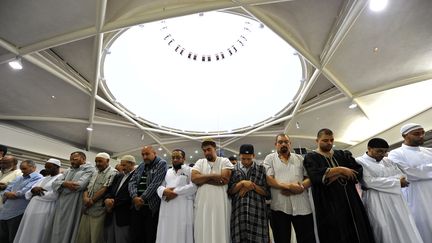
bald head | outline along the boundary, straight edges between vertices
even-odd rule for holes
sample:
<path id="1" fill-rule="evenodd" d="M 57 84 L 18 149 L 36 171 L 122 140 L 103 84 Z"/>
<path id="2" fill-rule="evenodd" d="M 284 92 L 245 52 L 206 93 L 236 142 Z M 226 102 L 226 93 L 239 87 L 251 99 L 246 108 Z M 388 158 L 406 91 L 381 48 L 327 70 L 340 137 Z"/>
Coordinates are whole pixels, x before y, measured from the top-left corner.
<path id="1" fill-rule="evenodd" d="M 157 156 L 156 153 L 155 149 L 150 145 L 149 145 L 142 147 L 141 153 L 144 163 L 148 164 L 152 162 L 156 157 Z"/>

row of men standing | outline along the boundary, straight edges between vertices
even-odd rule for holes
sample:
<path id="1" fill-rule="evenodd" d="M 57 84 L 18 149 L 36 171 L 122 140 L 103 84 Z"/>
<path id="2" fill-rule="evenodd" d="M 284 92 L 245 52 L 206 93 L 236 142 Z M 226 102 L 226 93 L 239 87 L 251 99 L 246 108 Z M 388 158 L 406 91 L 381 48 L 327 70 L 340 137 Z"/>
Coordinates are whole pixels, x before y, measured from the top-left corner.
<path id="1" fill-rule="evenodd" d="M 263 165 L 254 162 L 253 145 L 242 145 L 240 149 L 240 162 L 233 166 L 227 159 L 216 156 L 216 144 L 211 141 L 202 142 L 202 147 L 205 158 L 197 161 L 192 169 L 183 164 L 186 155 L 181 149 L 172 152 L 173 168 L 167 171 L 167 162 L 159 157 L 151 146 L 144 147 L 142 151 L 143 161 L 134 172 L 134 157 L 123 157 L 121 163 L 125 170 L 123 174 L 117 174 L 107 164 L 109 157 L 106 153 L 97 154 L 96 161 L 97 173 L 85 160 L 85 155 L 78 152 L 71 154 L 71 169 L 52 181 L 53 191 L 58 193 L 50 234 L 51 242 L 100 242 L 105 228 L 105 239 L 109 242 L 195 242 L 199 243 L 226 242 L 269 242 L 268 217 L 265 201 L 271 195 L 271 225 L 276 243 L 289 242 L 292 223 L 296 232 L 298 242 L 315 242 L 314 226 L 311 206 L 306 188 L 312 187 L 312 191 L 319 242 L 430 242 L 431 226 L 431 212 L 426 206 L 432 194 L 430 190 L 432 157 L 431 150 L 420 147 L 424 131 L 418 124 L 409 124 L 400 130 L 406 142 L 401 148 L 390 153 L 390 158 L 394 160 L 406 175 L 392 162 L 383 158 L 388 145 L 383 139 L 372 139 L 368 145 L 368 152 L 355 161 L 348 152 L 333 150 L 333 133 L 327 129 L 320 130 L 317 137 L 318 149 L 303 158 L 290 152 L 290 141 L 288 136 L 281 134 L 276 137 L 276 152 L 267 156 Z M 365 209 L 354 187 L 359 179 L 365 188 L 364 196 Z M 408 184 L 407 179 L 412 182 L 407 195 L 410 209 L 406 205 L 400 189 Z M 42 196 L 40 191 L 33 190 L 33 198 Z M 34 223 L 26 226 L 35 231 Z M 31 242 L 50 242 L 36 240 Z"/>

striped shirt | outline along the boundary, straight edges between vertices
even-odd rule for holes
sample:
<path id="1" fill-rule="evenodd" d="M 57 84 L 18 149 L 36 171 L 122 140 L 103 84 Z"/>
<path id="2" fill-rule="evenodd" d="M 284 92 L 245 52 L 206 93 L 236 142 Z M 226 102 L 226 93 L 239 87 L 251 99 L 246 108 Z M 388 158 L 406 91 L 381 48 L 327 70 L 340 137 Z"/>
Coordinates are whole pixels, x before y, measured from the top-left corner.
<path id="1" fill-rule="evenodd" d="M 164 180 L 167 170 L 167 162 L 159 157 L 156 157 L 153 161 L 147 164 L 143 162 L 139 165 L 130 179 L 128 187 L 130 195 L 132 199 L 139 195 L 144 201 L 145 206 L 148 204 L 151 211 L 155 212 L 159 210 L 160 200 L 161 200 L 157 194 L 157 188 L 161 185 Z M 144 182 L 143 177 L 146 177 Z M 142 190 L 141 192 L 138 190 Z"/>
<path id="2" fill-rule="evenodd" d="M 303 157 L 299 155 L 291 153 L 287 165 L 281 161 L 277 152 L 266 155 L 263 163 L 267 171 L 267 176 L 273 176 L 278 182 L 293 183 L 302 182 L 307 174 L 303 166 Z M 271 188 L 271 194 L 272 198 L 271 203 L 271 210 L 280 211 L 286 214 L 294 215 L 306 215 L 312 213 L 311 207 L 307 190 L 300 194 L 292 195 L 288 196 L 282 195 L 280 189 Z"/>

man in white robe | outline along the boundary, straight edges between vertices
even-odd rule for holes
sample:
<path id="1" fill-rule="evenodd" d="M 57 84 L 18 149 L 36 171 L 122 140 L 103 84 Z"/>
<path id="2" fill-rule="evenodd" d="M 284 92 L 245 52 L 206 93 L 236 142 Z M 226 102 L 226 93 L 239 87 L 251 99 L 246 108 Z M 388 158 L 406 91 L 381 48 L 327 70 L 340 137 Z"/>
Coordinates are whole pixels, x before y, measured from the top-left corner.
<path id="1" fill-rule="evenodd" d="M 30 191 L 26 192 L 25 196 L 27 200 L 30 200 L 22 219 L 13 243 L 25 243 L 29 242 L 38 243 L 42 243 L 49 242 L 50 235 L 51 235 L 53 219 L 55 210 L 55 205 L 57 198 L 57 193 L 52 190 L 52 183 L 59 175 L 60 177 L 59 171 L 61 164 L 60 160 L 51 158 L 45 164 L 45 169 L 49 175 L 45 177 L 35 184 Z"/>
<path id="2" fill-rule="evenodd" d="M 413 123 L 405 124 L 401 129 L 401 133 L 404 141 L 401 147 L 393 150 L 389 153 L 389 159 L 397 164 L 403 173 L 407 175 L 407 180 L 411 183 L 409 187 L 404 190 L 404 194 L 410 208 L 416 224 L 422 238 L 424 242 L 431 242 L 432 238 L 432 209 L 431 205 L 432 199 L 432 149 L 423 147 L 425 131 L 421 125 Z"/>
<path id="3" fill-rule="evenodd" d="M 86 163 L 86 155 L 82 152 L 78 151 L 72 153 L 70 156 L 71 168 L 66 171 L 52 183 L 52 187 L 58 194 L 51 238 L 51 243 L 74 243 L 77 235 L 79 223 L 81 215 L 83 196 L 83 192 L 86 188 L 95 169 L 90 163 Z"/>
<path id="4" fill-rule="evenodd" d="M 164 182 L 162 184 L 157 190 L 158 195 L 162 199 L 160 207 L 156 243 L 193 243 L 193 206 L 195 195 L 197 188 L 195 184 L 191 182 L 191 169 L 188 165 L 184 165 L 185 157 L 185 151 L 176 148 L 172 153 L 172 163 L 173 167 L 167 171 Z"/>
<path id="5" fill-rule="evenodd" d="M 374 234 L 376 242 L 407 243 L 405 242 L 416 243 L 421 243 L 423 242 L 416 226 L 413 218 L 401 191 L 401 187 L 407 187 L 409 183 L 403 174 L 394 163 L 384 157 L 389 147 L 388 143 L 384 139 L 378 138 L 373 138 L 368 143 L 367 151 L 363 156 L 356 158 L 357 162 L 363 166 L 363 178 L 361 182 L 362 186 L 365 190 L 362 195 L 365 206 Z"/>
<path id="6" fill-rule="evenodd" d="M 216 142 L 207 140 L 202 143 L 201 147 L 206 158 L 197 161 L 192 169 L 192 182 L 196 184 L 198 188 L 195 200 L 194 238 L 196 243 L 230 243 L 230 224 L 231 204 L 228 198 L 227 192 L 228 184 L 233 166 L 228 159 L 216 156 Z"/>

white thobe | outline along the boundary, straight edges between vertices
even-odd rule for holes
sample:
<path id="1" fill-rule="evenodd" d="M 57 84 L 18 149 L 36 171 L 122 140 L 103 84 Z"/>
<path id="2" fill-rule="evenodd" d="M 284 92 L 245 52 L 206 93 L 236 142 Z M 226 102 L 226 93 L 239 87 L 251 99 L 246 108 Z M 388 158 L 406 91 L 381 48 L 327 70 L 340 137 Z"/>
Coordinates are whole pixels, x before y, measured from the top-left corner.
<path id="1" fill-rule="evenodd" d="M 52 183 L 60 174 L 53 177 L 49 176 L 42 179 L 31 187 L 41 187 L 46 190 L 43 196 L 33 196 L 30 190 L 25 194 L 26 199 L 30 201 L 24 213 L 15 238 L 13 243 L 25 243 L 29 242 L 40 243 L 48 242 L 51 234 L 56 202 L 58 195 L 52 188 Z"/>
<path id="2" fill-rule="evenodd" d="M 365 153 L 363 156 L 356 158 L 357 162 L 363 166 L 363 174 L 362 185 L 368 189 L 362 195 L 366 210 L 377 242 L 406 243 L 422 243 L 422 240 L 406 202 L 402 194 L 400 179 L 404 175 L 397 167 L 394 163 L 385 158 L 379 162 Z"/>
<path id="3" fill-rule="evenodd" d="M 177 171 L 177 172 L 172 168 L 168 170 L 163 183 L 157 190 L 158 195 L 162 199 L 160 207 L 156 243 L 193 243 L 193 204 L 197 187 L 194 183 L 191 182 L 191 168 L 186 165 L 182 165 L 182 168 Z M 179 196 L 169 201 L 165 201 L 164 198 L 163 193 L 166 188 L 175 188 L 174 191 Z"/>
<path id="4" fill-rule="evenodd" d="M 432 148 L 417 147 L 413 147 L 403 144 L 400 148 L 393 150 L 389 153 L 389 159 L 396 163 L 403 173 L 407 175 L 407 179 L 411 182 L 408 188 L 404 189 L 403 192 L 413 216 L 418 229 L 424 242 L 432 242 L 432 208 L 430 205 L 432 201 Z"/>
<path id="5" fill-rule="evenodd" d="M 204 184 L 198 187 L 198 188 L 195 200 L 195 210 L 194 231 L 195 243 L 230 243 L 230 226 L 231 204 L 227 194 L 228 185 L 218 186 L 208 184 Z M 213 173 L 220 174 L 223 169 L 232 169 L 233 166 L 229 160 L 218 156 L 215 162 L 209 162 L 205 159 L 198 160 L 192 170 L 196 170 L 204 175 Z"/>

